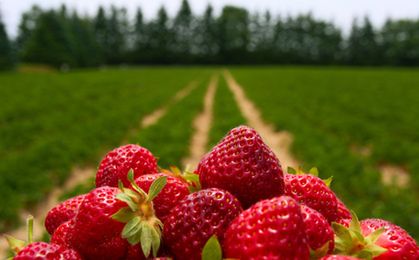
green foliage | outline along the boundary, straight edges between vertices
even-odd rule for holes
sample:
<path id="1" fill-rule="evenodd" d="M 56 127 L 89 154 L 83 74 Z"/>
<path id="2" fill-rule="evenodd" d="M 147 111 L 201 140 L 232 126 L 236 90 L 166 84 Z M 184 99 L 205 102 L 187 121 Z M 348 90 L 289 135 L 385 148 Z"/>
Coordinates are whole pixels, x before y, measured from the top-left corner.
<path id="1" fill-rule="evenodd" d="M 0 104 L 0 155 L 2 159 L 0 165 L 0 204 L 8 207 L 0 207 L 0 231 L 10 227 L 18 221 L 17 214 L 19 209 L 30 204 L 40 201 L 51 188 L 63 183 L 74 165 L 96 164 L 105 152 L 121 144 L 121 140 L 125 139 L 130 129 L 137 128 L 141 118 L 169 100 L 175 92 L 187 85 L 192 78 L 201 79 L 208 74 L 202 70 L 170 69 L 138 69 L 134 70 L 119 70 L 89 71 L 64 74 L 0 74 Z M 172 139 L 182 142 L 186 151 L 188 136 L 178 137 Z M 183 128 L 190 128 L 189 120 L 183 125 L 179 125 L 177 131 L 183 133 Z M 167 133 L 167 125 L 161 124 L 160 132 Z M 177 121 L 185 110 L 170 121 Z M 195 107 L 203 100 L 198 98 Z M 173 140 L 166 140 L 166 145 Z"/>
<path id="2" fill-rule="evenodd" d="M 405 228 L 416 237 L 419 237 L 419 222 L 417 217 L 419 192 L 419 169 L 417 161 L 419 154 L 419 121 L 414 119 L 419 113 L 419 107 L 416 101 L 419 97 L 419 76 L 416 70 L 371 70 L 320 68 L 269 68 L 263 70 L 247 68 L 232 71 L 248 94 L 262 111 L 265 120 L 274 124 L 278 130 L 287 130 L 294 134 L 293 153 L 308 166 L 317 165 L 323 177 L 334 176 L 332 187 L 342 198 L 345 203 L 356 211 L 360 217 L 379 217 L 390 220 Z M 407 168 L 411 178 L 408 188 L 403 189 L 384 186 L 381 182 L 381 177 L 377 167 L 384 162 L 402 166 Z M 363 155 L 353 150 L 353 146 L 371 148 L 371 155 Z"/>

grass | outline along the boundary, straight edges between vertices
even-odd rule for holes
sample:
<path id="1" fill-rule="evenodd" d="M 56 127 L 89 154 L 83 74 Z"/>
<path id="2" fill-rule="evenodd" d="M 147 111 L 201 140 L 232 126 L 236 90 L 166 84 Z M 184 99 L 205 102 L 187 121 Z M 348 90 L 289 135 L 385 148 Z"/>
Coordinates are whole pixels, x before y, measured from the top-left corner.
<path id="1" fill-rule="evenodd" d="M 413 70 L 322 68 L 239 68 L 231 70 L 250 98 L 261 108 L 265 120 L 273 123 L 279 129 L 289 130 L 295 137 L 293 148 L 294 154 L 309 167 L 314 165 L 318 166 L 323 177 L 333 175 L 335 180 L 332 186 L 348 205 L 354 208 L 362 218 L 369 217 L 381 217 L 395 222 L 410 231 L 414 236 L 419 237 L 419 220 L 417 216 L 419 209 L 419 174 L 419 121 L 415 119 L 419 114 L 419 71 Z M 378 166 L 383 163 L 388 163 L 403 166 L 410 172 L 411 180 L 409 189 L 401 189 L 382 186 Z M 371 148 L 371 156 L 362 156 L 352 151 L 353 146 Z"/>
<path id="2" fill-rule="evenodd" d="M 41 200 L 51 189 L 65 180 L 74 165 L 97 164 L 104 152 L 120 144 L 131 128 L 137 127 L 142 116 L 149 113 L 172 97 L 174 93 L 184 87 L 192 80 L 206 78 L 207 70 L 174 68 L 137 69 L 90 71 L 82 71 L 64 74 L 58 73 L 14 73 L 0 74 L 0 135 L 0 155 L 2 159 L 0 165 L 0 205 L 9 205 L 0 207 L 0 230 L 9 229 L 17 223 L 17 214 L 20 209 Z"/>

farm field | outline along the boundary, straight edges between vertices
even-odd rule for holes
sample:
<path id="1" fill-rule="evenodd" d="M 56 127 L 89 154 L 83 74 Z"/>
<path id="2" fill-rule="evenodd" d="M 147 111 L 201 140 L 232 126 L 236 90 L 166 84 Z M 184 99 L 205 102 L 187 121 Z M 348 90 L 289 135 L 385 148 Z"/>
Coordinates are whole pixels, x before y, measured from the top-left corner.
<path id="1" fill-rule="evenodd" d="M 168 101 L 178 91 L 194 80 L 204 81 L 209 75 L 208 70 L 190 69 L 130 69 L 126 70 L 84 71 L 63 74 L 54 73 L 20 74 L 0 74 L 0 154 L 1 158 L 0 171 L 0 230 L 8 229 L 16 223 L 18 212 L 23 207 L 27 207 L 43 199 L 50 190 L 64 181 L 74 166 L 88 164 L 96 166 L 104 152 L 121 144 L 122 140 L 128 138 L 129 129 L 137 128 L 142 117 Z"/>
<path id="2" fill-rule="evenodd" d="M 14 224 L 20 209 L 37 204 L 54 186 L 64 183 L 74 166 L 83 165 L 97 166 L 105 151 L 127 142 L 138 143 L 150 149 L 159 159 L 160 166 L 181 165 L 182 159 L 188 156 L 190 140 L 196 130 L 192 126 L 195 118 L 203 109 L 203 101 L 212 75 L 219 75 L 212 111 L 212 121 L 209 132 L 207 148 L 212 146 L 231 128 L 246 122 L 224 77 L 222 68 L 144 68 L 120 70 L 116 69 L 101 71 L 82 71 L 63 74 L 56 73 L 18 74 L 0 74 L 0 166 L 0 230 L 8 229 Z M 288 131 L 293 137 L 291 152 L 306 168 L 318 166 L 321 177 L 335 176 L 332 186 L 343 200 L 363 217 L 369 216 L 384 217 L 406 228 L 415 238 L 419 238 L 419 159 L 419 104 L 419 71 L 410 70 L 290 67 L 242 67 L 229 69 L 248 97 L 259 109 L 265 122 L 273 125 L 276 131 Z M 387 186 L 382 184 L 380 166 L 392 165 L 407 172 L 409 180 L 406 187 Z M 143 117 L 160 108 L 164 108 L 165 113 L 153 124 L 143 129 L 139 123 Z M 195 84 L 183 98 L 175 100 L 176 93 L 191 84 Z M 70 194 L 83 192 L 92 186 L 82 184 Z"/>

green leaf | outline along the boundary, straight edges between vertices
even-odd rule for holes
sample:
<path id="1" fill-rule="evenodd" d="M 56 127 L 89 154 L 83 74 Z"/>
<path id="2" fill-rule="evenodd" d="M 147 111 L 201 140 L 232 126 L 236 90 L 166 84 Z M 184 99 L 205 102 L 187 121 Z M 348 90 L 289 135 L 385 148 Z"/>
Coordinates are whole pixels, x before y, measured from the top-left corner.
<path id="1" fill-rule="evenodd" d="M 222 260 L 222 252 L 220 244 L 216 236 L 214 234 L 206 243 L 203 249 L 202 254 L 202 260 Z"/>
<path id="2" fill-rule="evenodd" d="M 154 257 L 156 257 L 160 246 L 161 240 L 161 233 L 157 230 L 154 228 L 151 229 L 152 241 L 152 252 Z"/>
<path id="3" fill-rule="evenodd" d="M 123 223 L 127 223 L 128 222 L 135 217 L 136 217 L 136 214 L 128 207 L 124 207 L 110 217 L 115 220 Z"/>
<path id="4" fill-rule="evenodd" d="M 357 231 L 361 233 L 361 229 L 359 220 L 355 212 L 353 211 L 351 211 L 352 221 L 351 219 L 350 225 L 350 229 Z"/>
<path id="5" fill-rule="evenodd" d="M 140 222 L 141 224 L 141 218 L 138 216 L 130 220 L 124 227 L 122 231 L 122 237 L 124 238 L 128 238 L 133 236 L 140 231 L 141 227 Z"/>
<path id="6" fill-rule="evenodd" d="M 162 176 L 157 179 L 151 184 L 148 195 L 148 201 L 152 201 L 161 191 L 163 189 L 167 182 L 167 178 L 166 176 Z"/>
<path id="7" fill-rule="evenodd" d="M 26 243 L 25 241 L 17 239 L 11 236 L 7 235 L 5 235 L 5 239 L 6 239 L 9 246 L 11 250 L 12 250 L 16 253 L 17 253 L 22 249 L 25 247 Z"/>
<path id="8" fill-rule="evenodd" d="M 193 192 L 201 190 L 201 186 L 199 178 L 199 175 L 192 172 L 185 172 L 184 176 L 183 174 L 183 179 L 192 184 L 193 185 L 189 185 L 188 188 L 190 192 Z"/>
<path id="9" fill-rule="evenodd" d="M 137 211 L 138 209 L 138 205 L 133 201 L 131 197 L 124 193 L 120 193 L 116 195 L 117 196 L 115 197 L 121 201 L 125 202 L 130 207 L 132 211 Z"/>
<path id="10" fill-rule="evenodd" d="M 330 187 L 331 184 L 333 180 L 333 176 L 331 176 L 328 178 L 323 180 L 323 181 L 326 185 L 326 186 Z"/>
<path id="11" fill-rule="evenodd" d="M 315 176 L 319 176 L 319 172 L 317 167 L 312 167 L 309 171 L 310 174 Z"/>
<path id="12" fill-rule="evenodd" d="M 140 241 L 142 250 L 144 255 L 147 257 L 151 254 L 150 253 L 152 245 L 152 232 L 151 229 L 153 228 L 146 224 L 145 226 L 144 224 L 141 234 L 141 239 Z"/>
<path id="13" fill-rule="evenodd" d="M 379 238 L 385 231 L 385 228 L 383 227 L 381 228 L 380 228 L 376 230 L 369 234 L 366 238 L 367 241 L 373 244 L 377 243 L 376 242 Z"/>
<path id="14" fill-rule="evenodd" d="M 287 172 L 290 174 L 295 174 L 298 172 L 292 167 L 287 167 Z"/>

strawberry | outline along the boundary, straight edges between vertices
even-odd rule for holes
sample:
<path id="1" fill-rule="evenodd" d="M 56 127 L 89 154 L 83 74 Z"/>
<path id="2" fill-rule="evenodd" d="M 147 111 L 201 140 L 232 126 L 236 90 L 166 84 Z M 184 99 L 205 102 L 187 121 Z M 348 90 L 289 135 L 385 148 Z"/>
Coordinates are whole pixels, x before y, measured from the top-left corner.
<path id="1" fill-rule="evenodd" d="M 176 206 L 172 209 L 166 220 L 163 233 L 164 241 L 174 255 L 179 259 L 201 259 L 201 253 L 204 246 L 208 239 L 214 234 L 221 238 L 230 223 L 242 210 L 240 203 L 232 194 L 226 191 L 215 188 L 202 190 L 188 195 Z"/>
<path id="2" fill-rule="evenodd" d="M 118 259 L 125 258 L 133 246 L 141 246 L 144 255 L 140 254 L 138 258 L 144 258 L 149 256 L 151 250 L 155 256 L 160 245 L 161 229 L 162 223 L 155 215 L 152 201 L 165 185 L 166 177 L 162 177 L 154 181 L 150 188 L 149 194 L 146 193 L 137 186 L 133 180 L 134 174 L 131 170 L 128 175 L 128 179 L 132 185 L 132 189 L 124 188 L 120 182 L 120 189 L 106 186 L 97 188 L 86 195 L 74 220 L 74 231 L 71 237 L 71 245 L 86 259 Z"/>
<path id="3" fill-rule="evenodd" d="M 74 229 L 74 219 L 72 219 L 62 224 L 56 229 L 51 238 L 51 243 L 60 245 L 67 248 L 72 248 L 71 241 L 71 236 L 73 235 Z"/>
<path id="4" fill-rule="evenodd" d="M 361 228 L 363 236 L 367 236 L 375 231 L 383 227 L 384 232 L 379 236 L 375 243 L 375 244 L 388 250 L 384 253 L 374 258 L 374 259 L 378 260 L 393 259 L 419 259 L 419 248 L 414 239 L 402 228 L 387 221 L 379 219 L 368 219 L 361 221 Z"/>
<path id="5" fill-rule="evenodd" d="M 338 211 L 337 212 L 337 217 L 335 221 L 336 222 L 345 226 L 348 228 L 352 218 L 350 211 L 345 205 L 338 197 L 337 199 L 337 203 L 338 201 L 337 207 Z"/>
<path id="6" fill-rule="evenodd" d="M 200 181 L 203 188 L 209 188 L 213 187 L 227 190 L 237 197 L 245 208 L 250 206 L 260 200 L 282 195 L 284 186 L 282 169 L 277 158 L 269 147 L 263 141 L 260 135 L 253 129 L 246 126 L 240 126 L 233 129 L 207 154 L 203 158 L 195 171 L 199 176 Z"/>
<path id="7" fill-rule="evenodd" d="M 327 256 L 326 256 L 320 259 L 321 260 L 360 260 L 359 258 L 351 257 L 352 256 L 336 255 L 329 255 Z"/>
<path id="8" fill-rule="evenodd" d="M 225 234 L 223 246 L 225 258 L 237 258 L 242 260 L 253 259 L 309 259 L 310 253 L 305 229 L 304 222 L 299 203 L 291 197 L 286 196 L 282 196 L 266 200 L 261 201 L 241 213 L 230 225 Z"/>
<path id="9" fill-rule="evenodd" d="M 118 187 L 118 180 L 121 180 L 125 186 L 129 186 L 129 182 L 126 177 L 129 170 L 133 169 L 135 178 L 145 174 L 157 173 L 158 172 L 156 159 L 150 151 L 138 145 L 129 144 L 117 148 L 106 154 L 99 166 L 96 177 L 96 187 L 107 186 Z"/>
<path id="10" fill-rule="evenodd" d="M 71 260 L 81 260 L 81 257 L 75 250 L 66 248 L 56 244 L 52 244 L 44 242 L 34 242 L 23 248 L 13 259 L 16 260 L 58 260 L 62 259 Z"/>
<path id="11" fill-rule="evenodd" d="M 49 234 L 52 235 L 57 228 L 62 224 L 73 218 L 76 214 L 80 205 L 83 200 L 85 195 L 80 195 L 69 199 L 59 204 L 50 210 L 47 215 L 45 221 L 45 226 Z"/>
<path id="12" fill-rule="evenodd" d="M 383 260 L 388 259 L 401 259 L 414 260 L 419 259 L 419 248 L 414 239 L 404 230 L 400 227 L 387 221 L 379 219 L 367 219 L 360 222 L 359 221 L 355 214 L 352 215 L 352 220 L 348 228 L 337 223 L 333 223 L 333 227 L 336 235 L 336 252 L 340 254 L 349 255 L 365 259 Z"/>
<path id="13" fill-rule="evenodd" d="M 152 182 L 160 177 L 167 176 L 167 183 L 164 188 L 154 200 L 154 208 L 156 212 L 157 217 L 164 222 L 171 209 L 181 201 L 185 197 L 189 194 L 188 184 L 180 179 L 170 175 L 162 173 L 158 174 L 150 174 L 141 176 L 136 179 L 135 182 L 138 186 L 146 192 L 148 192 Z"/>
<path id="14" fill-rule="evenodd" d="M 304 204 L 319 212 L 330 222 L 335 221 L 338 215 L 338 206 L 337 198 L 333 191 L 328 186 L 325 181 L 317 177 L 318 173 L 316 168 L 312 168 L 310 171 L 311 174 L 306 174 L 299 170 L 296 173 L 294 169 L 289 169 L 289 172 L 294 172 L 297 174 L 285 174 L 285 195 L 292 197 L 302 204 Z"/>
<path id="15" fill-rule="evenodd" d="M 323 215 L 307 206 L 301 204 L 301 211 L 303 218 L 304 223 L 309 245 L 312 250 L 316 252 L 316 255 L 324 256 L 327 253 L 332 253 L 334 248 L 334 233 L 332 228 Z"/>

